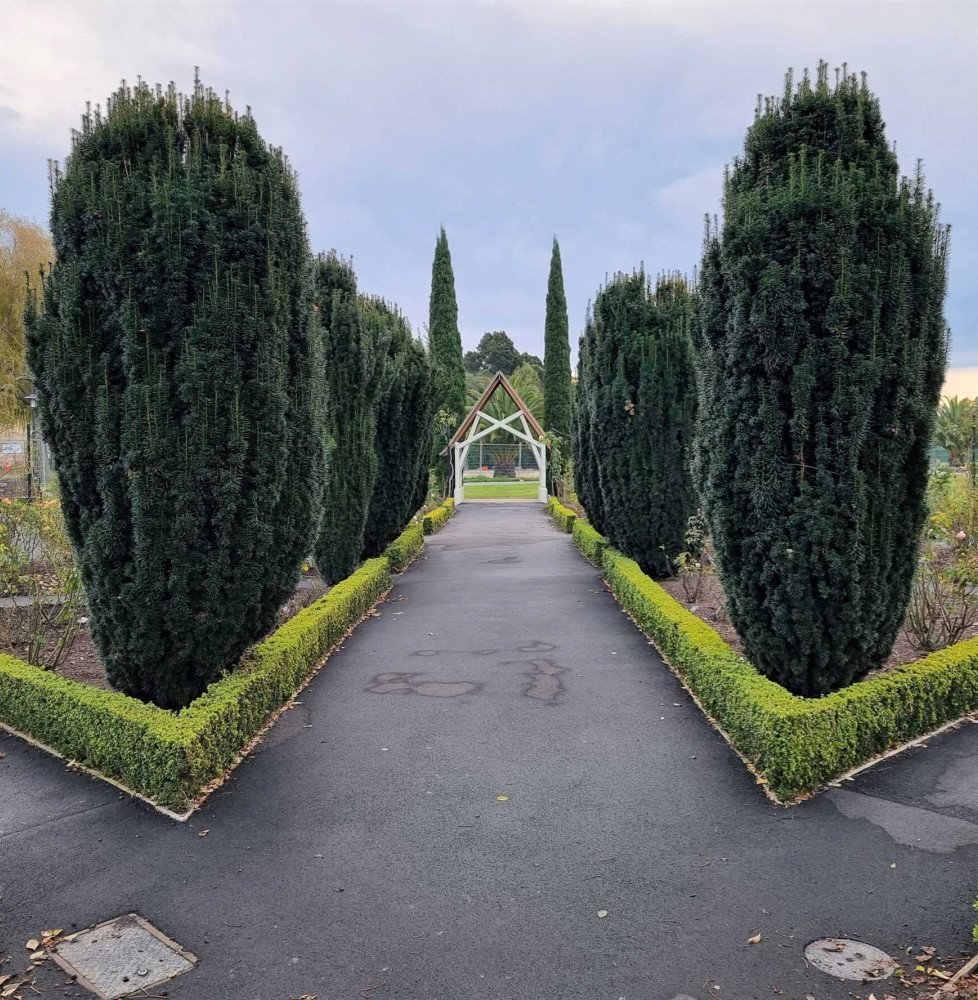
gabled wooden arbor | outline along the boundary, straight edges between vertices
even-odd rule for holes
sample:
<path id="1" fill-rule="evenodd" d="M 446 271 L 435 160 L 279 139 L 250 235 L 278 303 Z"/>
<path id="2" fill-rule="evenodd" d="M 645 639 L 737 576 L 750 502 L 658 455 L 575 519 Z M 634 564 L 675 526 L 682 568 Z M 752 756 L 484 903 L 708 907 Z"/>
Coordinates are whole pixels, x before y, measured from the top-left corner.
<path id="1" fill-rule="evenodd" d="M 506 377 L 501 372 L 497 372 L 478 401 L 458 428 L 441 454 L 451 454 L 453 466 L 454 498 L 456 505 L 464 501 L 463 475 L 470 446 L 498 429 L 530 445 L 540 471 L 539 502 L 547 503 L 548 496 L 546 482 L 546 445 L 540 440 L 544 435 L 543 429 Z M 495 393 L 501 387 L 517 407 L 516 412 L 501 420 L 491 416 L 483 409 Z"/>

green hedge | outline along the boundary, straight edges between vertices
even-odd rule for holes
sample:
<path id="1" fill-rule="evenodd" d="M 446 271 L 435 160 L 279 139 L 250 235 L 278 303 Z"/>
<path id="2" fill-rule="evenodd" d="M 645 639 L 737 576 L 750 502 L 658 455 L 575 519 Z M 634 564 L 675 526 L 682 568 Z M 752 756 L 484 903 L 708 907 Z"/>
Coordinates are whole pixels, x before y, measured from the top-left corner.
<path id="1" fill-rule="evenodd" d="M 404 571 L 413 561 L 422 550 L 424 545 L 424 532 L 422 522 L 415 520 L 388 546 L 384 553 L 391 571 L 399 573 Z"/>
<path id="2" fill-rule="evenodd" d="M 574 541 L 583 554 L 593 563 L 600 566 L 604 550 L 608 547 L 608 541 L 588 523 L 577 518 L 572 525 L 571 532 Z"/>
<path id="3" fill-rule="evenodd" d="M 240 667 L 209 686 L 205 693 L 180 712 L 171 712 L 118 693 L 70 680 L 7 655 L 0 655 L 0 722 L 174 811 L 184 811 L 207 785 L 221 776 L 279 707 L 288 701 L 315 669 L 391 587 L 391 571 L 402 571 L 423 547 L 422 524 L 416 520 L 393 542 L 383 557 L 367 560 L 357 570 L 246 653 Z M 432 522 L 434 531 L 447 519 L 447 515 Z"/>
<path id="4" fill-rule="evenodd" d="M 548 511 L 560 530 L 569 534 L 572 530 L 577 517 L 576 513 L 572 510 L 561 504 L 558 498 L 552 495 L 548 499 Z"/>
<path id="5" fill-rule="evenodd" d="M 635 562 L 605 544 L 600 558 L 604 577 L 619 602 L 655 644 L 738 751 L 754 766 L 779 799 L 790 801 L 818 789 L 828 781 L 894 747 L 921 736 L 978 708 L 978 639 L 970 639 L 818 699 L 798 697 L 760 674 L 749 662 L 734 652 L 714 630 L 686 609 L 643 572 Z M 596 532 L 576 522 L 573 535 L 584 554 L 593 560 Z"/>
<path id="6" fill-rule="evenodd" d="M 453 499 L 450 498 L 445 500 L 441 505 L 423 516 L 423 535 L 429 535 L 439 531 L 455 513 L 455 504 Z"/>

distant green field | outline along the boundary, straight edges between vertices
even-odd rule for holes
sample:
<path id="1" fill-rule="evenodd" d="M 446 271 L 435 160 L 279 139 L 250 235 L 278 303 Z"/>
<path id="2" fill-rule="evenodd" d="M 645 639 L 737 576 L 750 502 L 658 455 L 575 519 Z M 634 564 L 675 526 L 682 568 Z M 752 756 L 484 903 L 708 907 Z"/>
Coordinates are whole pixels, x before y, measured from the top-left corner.
<path id="1" fill-rule="evenodd" d="M 475 483 L 464 485 L 464 499 L 537 499 L 538 483 L 534 481 L 526 482 Z"/>

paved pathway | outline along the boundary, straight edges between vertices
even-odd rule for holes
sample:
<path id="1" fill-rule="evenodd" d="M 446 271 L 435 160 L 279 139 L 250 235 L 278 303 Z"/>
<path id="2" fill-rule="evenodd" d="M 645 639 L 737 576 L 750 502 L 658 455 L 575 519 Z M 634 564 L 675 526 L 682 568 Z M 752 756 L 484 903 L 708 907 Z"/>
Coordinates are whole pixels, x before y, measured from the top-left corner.
<path id="1" fill-rule="evenodd" d="M 229 782 L 188 825 L 175 823 L 11 737 L 0 743 L 0 945 L 22 962 L 24 941 L 47 927 L 80 928 L 134 909 L 200 957 L 199 967 L 168 985 L 171 998 L 273 1000 L 310 994 L 322 1000 L 545 1000 L 668 1000 L 677 996 L 831 1000 L 869 992 L 807 968 L 802 949 L 812 938 L 847 934 L 897 954 L 908 947 L 933 944 L 946 954 L 969 950 L 970 903 L 978 876 L 978 729 L 970 724 L 923 749 L 887 762 L 847 787 L 787 811 L 770 804 L 571 545 L 533 504 L 466 504 L 396 587 L 379 616 L 363 624 Z"/>

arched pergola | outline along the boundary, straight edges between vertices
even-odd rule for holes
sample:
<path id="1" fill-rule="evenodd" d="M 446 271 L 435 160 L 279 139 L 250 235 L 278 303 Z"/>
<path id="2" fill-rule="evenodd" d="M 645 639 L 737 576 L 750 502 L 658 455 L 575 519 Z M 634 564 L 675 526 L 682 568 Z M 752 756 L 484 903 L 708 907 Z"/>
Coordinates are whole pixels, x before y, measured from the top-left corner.
<path id="1" fill-rule="evenodd" d="M 540 440 L 544 435 L 543 429 L 502 372 L 497 372 L 477 402 L 452 436 L 442 454 L 451 456 L 452 461 L 455 503 L 460 504 L 464 498 L 463 473 L 470 446 L 496 431 L 502 430 L 531 447 L 540 472 L 539 501 L 546 504 L 548 497 L 546 482 L 546 445 Z M 503 390 L 517 407 L 516 412 L 500 420 L 488 414 L 484 408 L 499 388 Z"/>

